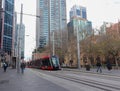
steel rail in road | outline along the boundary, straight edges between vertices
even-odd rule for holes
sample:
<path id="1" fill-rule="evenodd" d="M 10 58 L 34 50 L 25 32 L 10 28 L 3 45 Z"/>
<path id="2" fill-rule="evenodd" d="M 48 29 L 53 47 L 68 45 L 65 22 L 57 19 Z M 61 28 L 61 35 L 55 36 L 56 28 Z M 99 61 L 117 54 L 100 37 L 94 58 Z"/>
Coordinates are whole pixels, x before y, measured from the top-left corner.
<path id="1" fill-rule="evenodd" d="M 96 82 L 93 80 L 83 79 L 79 79 L 72 77 L 63 75 L 56 73 L 58 74 L 52 74 L 54 73 L 50 74 L 50 75 L 64 79 L 74 82 L 79 83 L 90 86 L 90 87 L 94 87 L 102 90 L 109 91 L 114 91 L 118 90 L 119 91 L 120 89 L 119 87 L 115 87 L 111 85 L 113 84 L 110 84 L 106 83 L 108 84 L 101 82 Z M 107 89 L 107 87 L 108 87 L 108 88 Z"/>
<path id="2" fill-rule="evenodd" d="M 86 79 L 80 79 L 73 77 L 66 75 L 68 76 L 61 74 L 55 73 L 47 71 L 44 71 L 43 73 L 43 70 L 42 73 L 52 76 L 56 77 L 70 81 L 77 83 L 82 84 L 95 88 L 106 91 L 119 91 L 120 89 L 120 87 L 113 86 L 113 84 L 110 84 L 97 81 L 92 80 L 88 79 L 90 80 Z M 41 72 L 40 70 L 35 70 L 33 71 L 40 72 Z"/>

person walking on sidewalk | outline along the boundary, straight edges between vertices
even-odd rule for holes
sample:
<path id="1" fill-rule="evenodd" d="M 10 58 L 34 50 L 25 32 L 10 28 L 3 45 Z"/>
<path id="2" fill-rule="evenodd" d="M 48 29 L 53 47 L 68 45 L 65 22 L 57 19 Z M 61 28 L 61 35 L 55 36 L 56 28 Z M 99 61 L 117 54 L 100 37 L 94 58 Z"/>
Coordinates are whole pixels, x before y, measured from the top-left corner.
<path id="1" fill-rule="evenodd" d="M 112 70 L 112 65 L 110 61 L 110 58 L 111 57 L 107 56 L 106 61 L 106 66 L 109 71 Z"/>
<path id="2" fill-rule="evenodd" d="M 4 62 L 3 65 L 4 72 L 6 72 L 8 66 L 7 62 Z"/>
<path id="3" fill-rule="evenodd" d="M 20 66 L 21 68 L 21 72 L 23 75 L 24 72 L 24 68 L 25 70 L 26 65 L 23 61 Z"/>
<path id="4" fill-rule="evenodd" d="M 101 65 L 102 67 L 101 63 L 100 56 L 97 56 L 96 60 L 97 64 L 96 62 L 97 69 L 97 73 L 100 69 L 100 73 L 102 73 L 102 70 Z"/>

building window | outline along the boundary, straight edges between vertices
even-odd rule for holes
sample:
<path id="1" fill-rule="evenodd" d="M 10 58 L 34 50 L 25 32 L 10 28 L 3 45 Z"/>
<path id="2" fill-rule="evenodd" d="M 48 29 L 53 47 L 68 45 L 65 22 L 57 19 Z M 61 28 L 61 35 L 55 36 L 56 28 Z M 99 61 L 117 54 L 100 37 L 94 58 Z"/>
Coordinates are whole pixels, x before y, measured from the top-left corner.
<path id="1" fill-rule="evenodd" d="M 76 9 L 76 12 L 79 17 L 80 15 L 80 10 L 78 9 Z"/>

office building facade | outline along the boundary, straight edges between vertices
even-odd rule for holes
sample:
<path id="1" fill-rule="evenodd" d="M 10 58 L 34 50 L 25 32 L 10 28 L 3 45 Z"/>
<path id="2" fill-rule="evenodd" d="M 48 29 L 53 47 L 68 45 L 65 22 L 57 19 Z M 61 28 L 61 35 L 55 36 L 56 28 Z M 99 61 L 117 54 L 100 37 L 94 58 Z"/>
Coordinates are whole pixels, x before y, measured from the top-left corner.
<path id="1" fill-rule="evenodd" d="M 2 28 L 3 16 L 3 11 L 2 4 L 2 0 L 0 0 L 0 49 L 2 52 L 1 45 L 2 39 L 1 41 L 2 37 Z"/>
<path id="2" fill-rule="evenodd" d="M 77 36 L 77 31 L 78 29 L 79 36 L 79 40 L 82 40 L 88 36 L 89 36 L 93 34 L 92 29 L 92 25 L 91 21 L 90 21 L 83 19 L 75 17 L 68 23 L 67 28 L 68 26 L 68 37 L 70 38 L 72 36 Z"/>
<path id="3" fill-rule="evenodd" d="M 37 0 L 37 15 L 41 17 L 39 18 L 37 18 L 36 29 L 36 44 L 37 48 L 39 47 L 43 47 L 47 45 L 48 45 L 50 37 L 53 31 L 63 31 L 66 27 L 66 0 Z"/>
<path id="4" fill-rule="evenodd" d="M 14 28 L 12 27 L 14 27 L 13 23 L 14 19 L 14 0 L 1 0 L 2 5 L 1 5 L 4 12 L 2 12 L 2 22 L 1 37 L 1 42 L 0 49 L 1 49 L 5 52 L 10 55 L 12 54 L 13 44 L 13 32 Z"/>

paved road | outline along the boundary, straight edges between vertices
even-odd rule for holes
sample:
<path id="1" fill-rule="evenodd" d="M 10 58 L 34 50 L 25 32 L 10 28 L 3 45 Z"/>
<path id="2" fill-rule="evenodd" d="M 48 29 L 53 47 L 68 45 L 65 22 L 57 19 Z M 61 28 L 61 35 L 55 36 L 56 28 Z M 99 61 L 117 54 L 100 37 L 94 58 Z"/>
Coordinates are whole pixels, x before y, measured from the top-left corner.
<path id="1" fill-rule="evenodd" d="M 19 73 L 19 74 L 17 73 L 15 69 L 7 69 L 7 70 L 6 74 L 1 67 L 0 70 L 0 91 L 108 91 L 103 89 L 108 89 L 112 86 L 117 88 L 119 89 L 120 85 L 120 70 L 116 70 L 108 71 L 107 69 L 103 69 L 103 73 L 98 73 L 97 74 L 96 69 L 91 69 L 90 71 L 86 71 L 85 69 L 80 70 L 74 69 L 64 69 L 60 71 L 45 71 L 33 69 L 26 69 L 24 74 Z M 55 76 L 50 76 L 49 74 L 57 74 L 55 73 L 61 74 L 61 76 L 60 78 Z M 100 83 L 102 85 L 99 85 L 98 87 L 97 83 Z M 120 91 L 118 90 L 114 90 L 115 91 Z M 113 90 L 109 90 L 109 91 L 113 91 Z M 110 86 L 106 87 L 108 85 Z M 102 86 L 104 86 L 105 84 L 105 87 Z M 103 90 L 100 89 L 102 88 Z M 47 72 L 48 74 L 46 74 Z M 74 76 L 74 80 L 73 78 Z M 76 79 L 77 77 L 77 81 Z M 96 83 L 94 82 L 98 82 Z M 96 88 L 95 86 L 96 84 Z M 110 76 L 111 75 L 113 76 Z M 91 85 L 92 84 L 94 85 Z"/>
<path id="2" fill-rule="evenodd" d="M 74 71 L 69 69 L 69 72 L 67 69 L 65 72 L 65 69 L 60 71 L 44 71 L 36 69 L 34 69 L 30 70 L 36 74 L 36 75 L 41 76 L 47 80 L 48 80 L 55 83 L 56 84 L 60 86 L 69 90 L 70 91 L 120 91 L 120 76 L 113 75 L 109 75 L 116 71 L 105 73 L 107 74 L 101 73 L 103 74 L 99 73 L 96 74 L 96 72 L 93 73 L 92 70 L 89 72 L 86 71 L 86 72 L 75 69 L 74 70 Z M 104 72 L 108 70 L 103 70 L 103 72 Z M 119 72 L 118 74 L 120 74 Z"/>
<path id="3" fill-rule="evenodd" d="M 1 67 L 0 70 L 0 91 L 69 91 L 67 90 L 66 89 L 55 84 L 49 81 L 44 79 L 39 76 L 36 75 L 28 69 L 25 69 L 25 73 L 23 74 L 20 73 L 18 74 L 15 69 L 7 69 L 7 70 L 6 74 Z"/>

